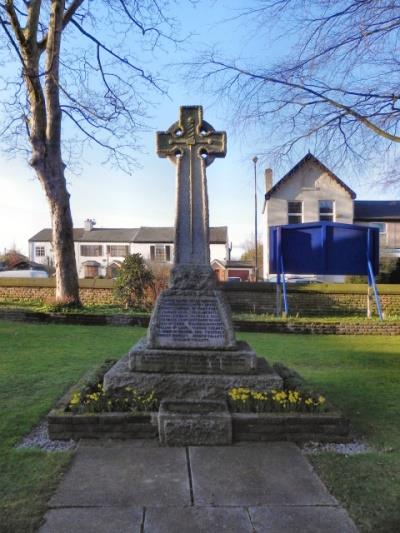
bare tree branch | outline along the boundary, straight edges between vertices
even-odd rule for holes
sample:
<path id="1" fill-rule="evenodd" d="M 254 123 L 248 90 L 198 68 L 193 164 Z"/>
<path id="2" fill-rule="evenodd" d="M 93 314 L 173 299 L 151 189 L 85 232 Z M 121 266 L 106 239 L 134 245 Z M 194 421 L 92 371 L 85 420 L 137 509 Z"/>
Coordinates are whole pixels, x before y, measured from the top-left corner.
<path id="1" fill-rule="evenodd" d="M 72 219 L 66 180 L 64 157 L 78 152 L 82 156 L 83 146 L 95 145 L 103 150 L 106 155 L 105 160 L 129 172 L 135 163 L 134 153 L 137 148 L 137 134 L 143 126 L 150 90 L 164 94 L 160 82 L 142 67 L 146 62 L 144 55 L 147 49 L 154 53 L 161 39 L 174 42 L 170 20 L 164 13 L 169 1 L 163 1 L 161 8 L 157 0 L 103 0 L 95 3 L 83 0 L 5 0 L 0 6 L 0 28 L 5 36 L 4 59 L 9 65 L 12 49 L 23 68 L 8 69 L 0 80 L 4 85 L 0 107 L 4 117 L 0 138 L 7 143 L 9 153 L 21 151 L 25 154 L 30 146 L 30 163 L 43 187 L 48 201 L 52 222 L 57 298 L 79 303 L 79 295 L 74 248 Z"/>
<path id="2" fill-rule="evenodd" d="M 293 36 L 294 43 L 289 52 L 273 62 L 267 59 L 260 64 L 225 58 L 209 51 L 192 63 L 190 76 L 199 80 L 203 88 L 213 92 L 227 103 L 234 112 L 235 121 L 247 126 L 257 127 L 264 133 L 268 131 L 271 152 L 289 152 L 298 144 L 311 143 L 334 158 L 352 157 L 372 160 L 385 150 L 395 158 L 398 152 L 400 120 L 399 106 L 400 66 L 397 52 L 400 39 L 400 3 L 388 0 L 254 0 L 249 8 L 238 15 L 237 19 L 245 19 L 246 29 L 260 40 L 259 49 L 263 49 L 263 42 L 280 23 L 284 34 Z"/>

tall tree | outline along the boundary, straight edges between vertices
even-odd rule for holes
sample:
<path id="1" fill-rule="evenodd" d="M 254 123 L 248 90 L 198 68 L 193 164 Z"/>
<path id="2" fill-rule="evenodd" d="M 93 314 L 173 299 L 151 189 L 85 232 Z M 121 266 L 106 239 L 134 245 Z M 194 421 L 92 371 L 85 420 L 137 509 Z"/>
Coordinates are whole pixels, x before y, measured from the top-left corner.
<path id="1" fill-rule="evenodd" d="M 239 259 L 250 262 L 254 265 L 256 264 L 256 256 L 255 249 L 256 251 L 255 245 L 254 239 L 247 239 L 243 244 L 244 251 Z M 259 242 L 257 246 L 257 264 L 258 266 L 257 279 L 263 279 L 263 245 Z"/>
<path id="2" fill-rule="evenodd" d="M 260 44 L 259 50 L 266 50 L 262 60 L 257 64 L 213 52 L 207 53 L 195 63 L 195 69 L 208 85 L 214 81 L 217 92 L 230 99 L 242 124 L 256 123 L 262 127 L 281 154 L 288 154 L 306 139 L 309 147 L 320 155 L 326 155 L 337 162 L 349 156 L 366 159 L 379 156 L 381 164 L 385 154 L 392 163 L 394 171 L 387 171 L 386 178 L 393 183 L 400 184 L 398 148 L 400 120 L 400 62 L 398 50 L 400 34 L 400 4 L 391 0 L 250 0 L 248 9 L 239 15 L 248 31 Z M 276 59 L 268 58 L 268 37 L 277 25 L 284 45 L 292 44 L 288 54 Z"/>
<path id="3" fill-rule="evenodd" d="M 134 164 L 134 150 L 137 146 L 137 134 L 144 118 L 149 89 L 163 92 L 154 77 L 140 65 L 144 48 L 152 51 L 164 41 L 174 42 L 172 21 L 164 14 L 169 0 L 105 0 L 94 2 L 87 0 L 5 0 L 0 6 L 0 23 L 3 33 L 2 49 L 7 54 L 5 63 L 1 64 L 3 87 L 2 95 L 3 123 L 2 136 L 9 150 L 23 151 L 30 156 L 29 160 L 44 190 L 50 207 L 56 275 L 56 299 L 79 303 L 78 283 L 73 240 L 73 227 L 65 171 L 67 159 L 79 160 L 86 144 L 94 145 L 105 150 L 107 160 L 127 170 Z M 10 56 L 16 61 L 10 65 Z"/>

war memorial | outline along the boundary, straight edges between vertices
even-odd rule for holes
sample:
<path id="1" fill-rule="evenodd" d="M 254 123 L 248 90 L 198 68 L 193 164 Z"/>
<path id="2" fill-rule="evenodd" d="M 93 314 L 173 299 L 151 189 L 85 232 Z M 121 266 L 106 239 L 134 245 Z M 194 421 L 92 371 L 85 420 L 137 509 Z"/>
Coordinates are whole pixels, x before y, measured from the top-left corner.
<path id="1" fill-rule="evenodd" d="M 282 387 L 282 378 L 244 342 L 235 339 L 229 306 L 217 284 L 210 262 L 209 249 L 209 217 L 206 168 L 217 158 L 225 157 L 227 146 L 226 133 L 217 131 L 203 119 L 202 106 L 181 107 L 179 120 L 166 131 L 157 133 L 157 152 L 160 157 L 167 158 L 176 166 L 176 180 L 177 186 L 176 205 L 174 266 L 171 274 L 170 287 L 161 294 L 153 311 L 146 337 L 139 341 L 104 377 L 105 389 L 118 391 L 127 386 L 153 391 L 161 401 L 159 420 L 160 439 L 168 441 L 170 436 L 165 435 L 164 426 L 174 433 L 173 439 L 202 443 L 225 443 L 231 440 L 230 433 L 225 431 L 228 414 L 226 400 L 228 389 L 241 386 L 263 391 Z M 223 429 L 219 436 L 217 419 Z M 194 435 L 185 437 L 185 428 Z M 197 422 L 199 427 L 193 430 Z"/>

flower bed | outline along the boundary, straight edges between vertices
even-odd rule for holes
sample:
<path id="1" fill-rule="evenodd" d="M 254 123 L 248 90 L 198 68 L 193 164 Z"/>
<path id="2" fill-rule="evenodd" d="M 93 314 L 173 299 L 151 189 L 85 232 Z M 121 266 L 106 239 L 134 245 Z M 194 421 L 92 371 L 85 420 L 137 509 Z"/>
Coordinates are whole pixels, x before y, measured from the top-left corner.
<path id="1" fill-rule="evenodd" d="M 325 397 L 319 394 L 295 389 L 279 390 L 273 390 L 270 392 L 263 392 L 252 390 L 248 388 L 239 387 L 230 389 L 228 396 L 228 402 L 232 412 L 245 412 L 254 413 L 277 412 L 302 412 L 309 413 L 324 412 L 328 410 Z"/>
<path id="2" fill-rule="evenodd" d="M 275 364 L 274 368 L 284 379 L 284 390 L 267 392 L 253 391 L 244 387 L 231 389 L 228 395 L 228 403 L 231 413 L 233 441 L 282 441 L 305 442 L 309 441 L 332 442 L 344 442 L 349 440 L 349 420 L 331 406 L 322 395 L 309 390 L 300 376 L 295 372 L 279 364 Z M 127 387 L 120 396 L 110 396 L 101 385 L 103 375 L 115 362 L 108 361 L 101 366 L 87 374 L 62 398 L 48 416 L 49 434 L 52 439 L 107 438 L 132 439 L 158 438 L 158 409 L 159 403 L 152 392 L 139 392 Z"/>
<path id="3" fill-rule="evenodd" d="M 104 373 L 117 361 L 109 360 L 100 366 L 89 372 L 75 385 L 69 390 L 47 417 L 50 439 L 57 439 L 104 438 L 135 438 L 142 439 L 153 438 L 158 435 L 157 424 L 157 417 L 158 401 L 151 392 L 142 394 L 129 388 L 122 395 L 111 397 L 103 388 L 101 384 Z"/>
<path id="4" fill-rule="evenodd" d="M 232 414 L 233 441 L 281 441 L 304 442 L 310 441 L 329 442 L 344 442 L 349 440 L 349 420 L 333 408 L 321 394 L 309 390 L 300 376 L 282 365 L 278 364 L 273 367 L 284 378 L 285 390 L 273 390 L 269 392 L 254 391 L 244 387 L 231 389 L 228 395 L 228 401 Z"/>

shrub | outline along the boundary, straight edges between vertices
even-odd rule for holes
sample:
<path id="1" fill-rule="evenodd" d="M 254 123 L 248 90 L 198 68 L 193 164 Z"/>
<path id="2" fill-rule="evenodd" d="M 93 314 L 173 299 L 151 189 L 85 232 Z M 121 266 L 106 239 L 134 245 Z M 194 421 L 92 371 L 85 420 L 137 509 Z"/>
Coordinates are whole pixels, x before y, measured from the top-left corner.
<path id="1" fill-rule="evenodd" d="M 153 287 L 154 283 L 154 276 L 152 272 L 147 266 L 141 254 L 136 254 L 128 255 L 125 259 L 118 273 L 115 283 L 114 291 L 116 296 L 123 304 L 125 308 L 142 307 L 146 307 L 147 302 L 145 300 L 146 290 Z"/>

